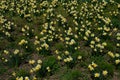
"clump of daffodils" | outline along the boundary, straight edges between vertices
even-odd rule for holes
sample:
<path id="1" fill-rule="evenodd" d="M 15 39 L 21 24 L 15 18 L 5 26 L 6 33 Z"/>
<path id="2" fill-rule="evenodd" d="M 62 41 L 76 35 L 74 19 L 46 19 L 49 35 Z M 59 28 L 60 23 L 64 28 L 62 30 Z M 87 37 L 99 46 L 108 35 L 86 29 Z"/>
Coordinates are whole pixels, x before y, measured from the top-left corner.
<path id="1" fill-rule="evenodd" d="M 119 44 L 120 38 L 120 33 L 117 33 L 116 37 L 117 41 L 116 46 L 119 47 L 120 47 L 120 42 Z"/>
<path id="2" fill-rule="evenodd" d="M 110 51 L 109 50 L 108 54 L 112 59 L 116 65 L 120 64 L 120 54 L 118 53 L 114 53 Z"/>
<path id="3" fill-rule="evenodd" d="M 5 20 L 3 16 L 0 16 L 0 22 L 2 25 L 1 24 L 2 28 L 1 26 L 0 30 L 4 35 L 8 37 L 13 37 L 11 35 L 16 26 L 16 24 L 13 24 L 15 23 L 6 19 Z"/>
<path id="4" fill-rule="evenodd" d="M 24 36 L 27 35 L 28 36 L 29 35 L 29 31 L 30 29 L 28 25 L 24 25 L 26 26 L 22 27 L 21 31 L 22 31 Z"/>
<path id="5" fill-rule="evenodd" d="M 94 78 L 99 78 L 103 76 L 106 77 L 108 75 L 108 71 L 106 70 L 102 70 L 101 72 L 101 69 L 98 73 L 97 68 L 99 71 L 99 67 L 96 63 L 92 62 L 91 65 L 90 63 L 88 67 L 93 77 L 94 75 Z"/>
<path id="6" fill-rule="evenodd" d="M 3 54 L 9 54 L 9 51 L 7 50 L 2 51 L 5 53 Z"/>
<path id="7" fill-rule="evenodd" d="M 33 67 L 30 69 L 30 73 L 32 73 L 36 72 L 40 70 L 42 65 L 42 60 L 38 59 L 40 60 L 34 61 L 36 60 L 29 60 L 29 64 Z"/>
<path id="8" fill-rule="evenodd" d="M 100 38 L 96 37 L 92 40 L 91 41 L 89 46 L 93 49 L 93 51 L 97 52 L 101 52 L 101 54 L 107 45 L 107 43 L 105 42 L 100 41 Z"/>
<path id="9" fill-rule="evenodd" d="M 55 7 L 57 6 L 58 0 L 53 0 L 51 3 L 52 6 Z"/>
<path id="10" fill-rule="evenodd" d="M 34 76 L 33 75 L 32 79 L 30 77 L 26 76 L 25 77 L 21 76 L 22 77 L 16 77 L 16 79 L 15 80 L 36 80 L 38 79 Z"/>
<path id="11" fill-rule="evenodd" d="M 29 60 L 29 64 L 34 64 L 35 62 L 35 60 Z"/>
<path id="12" fill-rule="evenodd" d="M 117 35 L 117 40 L 120 40 L 120 33 L 117 33 L 116 37 Z"/>
<path id="13" fill-rule="evenodd" d="M 115 56 L 113 52 L 109 51 L 108 54 L 110 57 L 114 58 Z"/>
<path id="14" fill-rule="evenodd" d="M 30 80 L 30 78 L 26 76 L 27 77 L 24 77 L 20 76 L 22 77 L 17 77 L 16 80 Z"/>
<path id="15" fill-rule="evenodd" d="M 70 56 L 64 59 L 65 64 L 66 63 L 70 63 L 69 62 L 73 61 L 73 58 Z"/>
<path id="16" fill-rule="evenodd" d="M 60 14 L 58 15 L 57 16 L 61 22 L 62 25 L 64 25 L 67 21 L 65 17 L 64 17 Z"/>
<path id="17" fill-rule="evenodd" d="M 49 66 L 45 68 L 48 70 L 46 71 L 50 72 L 51 70 Z"/>
<path id="18" fill-rule="evenodd" d="M 19 53 L 19 49 L 15 49 L 13 53 L 15 54 L 15 55 Z"/>
<path id="19" fill-rule="evenodd" d="M 23 45 L 28 43 L 28 41 L 24 39 L 23 39 L 17 44 L 19 45 Z"/>
<path id="20" fill-rule="evenodd" d="M 90 63 L 88 67 L 90 71 L 93 71 L 95 67 L 96 68 L 98 65 L 95 63 L 93 61 L 91 65 Z"/>

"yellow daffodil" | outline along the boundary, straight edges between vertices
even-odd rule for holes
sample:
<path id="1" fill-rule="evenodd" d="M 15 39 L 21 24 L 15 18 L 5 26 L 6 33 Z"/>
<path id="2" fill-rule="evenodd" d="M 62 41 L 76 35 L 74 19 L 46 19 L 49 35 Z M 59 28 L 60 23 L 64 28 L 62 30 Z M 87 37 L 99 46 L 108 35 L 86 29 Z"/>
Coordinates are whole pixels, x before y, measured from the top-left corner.
<path id="1" fill-rule="evenodd" d="M 6 50 L 5 51 L 4 49 L 4 53 L 7 54 L 10 52 Z"/>
<path id="2" fill-rule="evenodd" d="M 18 54 L 19 52 L 19 50 L 17 48 L 14 52 L 14 54 Z"/>
<path id="3" fill-rule="evenodd" d="M 41 67 L 40 63 L 39 65 L 38 63 L 37 66 L 36 65 L 35 69 L 37 72 Z"/>
<path id="4" fill-rule="evenodd" d="M 92 65 L 94 68 L 98 66 L 96 63 L 92 62 Z"/>
<path id="5" fill-rule="evenodd" d="M 14 76 L 16 76 L 16 73 L 14 72 L 11 74 Z"/>
<path id="6" fill-rule="evenodd" d="M 118 59 L 114 61 L 116 62 L 114 63 L 119 64 L 120 63 L 120 59 Z"/>
<path id="7" fill-rule="evenodd" d="M 23 80 L 23 77 L 17 77 L 16 80 Z"/>
<path id="8" fill-rule="evenodd" d="M 62 59 L 61 56 L 57 56 L 57 59 L 60 60 Z"/>
<path id="9" fill-rule="evenodd" d="M 25 80 L 30 80 L 29 77 L 25 77 Z"/>
<path id="10" fill-rule="evenodd" d="M 29 60 L 29 64 L 34 64 L 35 62 L 35 60 Z"/>
<path id="11" fill-rule="evenodd" d="M 116 56 L 110 51 L 109 50 L 108 55 L 113 58 Z"/>
<path id="12" fill-rule="evenodd" d="M 80 55 L 76 58 L 80 60 L 81 58 L 82 60 L 82 55 L 81 57 Z"/>
<path id="13" fill-rule="evenodd" d="M 93 71 L 95 69 L 91 66 L 93 65 L 90 65 L 87 67 L 91 70 L 89 71 Z"/>
<path id="14" fill-rule="evenodd" d="M 43 63 L 41 62 L 43 61 L 39 59 L 37 62 L 39 64 Z"/>
<path id="15" fill-rule="evenodd" d="M 105 70 L 101 73 L 105 76 L 109 73 L 107 72 L 109 71 Z"/>
<path id="16" fill-rule="evenodd" d="M 69 52 L 67 51 L 65 51 L 65 55 L 69 55 Z"/>
<path id="17" fill-rule="evenodd" d="M 97 78 L 100 77 L 100 73 L 95 73 L 94 76 L 95 77 Z"/>
<path id="18" fill-rule="evenodd" d="M 51 71 L 49 65 L 46 69 L 48 70 L 49 73 Z"/>

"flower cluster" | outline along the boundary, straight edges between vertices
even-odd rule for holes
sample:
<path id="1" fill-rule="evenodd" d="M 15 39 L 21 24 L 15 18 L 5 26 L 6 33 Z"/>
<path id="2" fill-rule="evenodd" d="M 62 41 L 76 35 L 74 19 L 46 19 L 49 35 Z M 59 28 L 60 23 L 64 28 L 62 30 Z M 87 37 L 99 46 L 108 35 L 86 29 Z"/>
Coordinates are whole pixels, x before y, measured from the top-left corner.
<path id="1" fill-rule="evenodd" d="M 120 33 L 117 33 L 116 38 L 118 41 L 116 45 L 118 47 L 120 47 L 120 42 L 119 44 L 120 38 Z"/>
<path id="2" fill-rule="evenodd" d="M 28 41 L 24 39 L 23 39 L 17 44 L 19 45 L 23 45 L 28 43 Z"/>
<path id="3" fill-rule="evenodd" d="M 0 30 L 5 36 L 10 37 L 11 37 L 12 31 L 13 33 L 15 26 L 16 28 L 16 24 L 13 24 L 15 23 L 8 20 L 3 18 L 5 17 L 1 16 L 1 21 L 0 19 L 2 26 L 0 29 Z"/>
<path id="4" fill-rule="evenodd" d="M 93 78 L 98 78 L 103 79 L 108 75 L 108 71 L 107 70 L 103 70 L 98 72 L 97 69 L 99 69 L 99 66 L 95 63 L 93 61 L 91 65 L 90 63 L 88 67 L 91 72 L 92 75 L 91 76 L 95 77 Z"/>
<path id="5" fill-rule="evenodd" d="M 29 77 L 24 77 L 26 78 L 21 77 L 17 77 L 16 80 L 30 80 Z"/>
<path id="6" fill-rule="evenodd" d="M 120 54 L 119 53 L 115 53 L 115 55 L 113 52 L 109 51 L 108 54 L 112 59 L 113 57 L 113 60 L 116 65 L 120 64 Z"/>
<path id="7" fill-rule="evenodd" d="M 31 68 L 30 73 L 33 73 L 39 71 L 41 68 L 42 61 L 39 59 L 38 61 L 37 59 L 37 63 L 35 60 L 29 60 L 29 64 L 33 66 L 35 67 L 32 67 L 32 70 Z"/>
<path id="8" fill-rule="evenodd" d="M 37 80 L 37 78 L 35 76 L 31 79 L 32 78 L 25 76 L 27 77 L 21 77 L 23 76 L 19 77 L 16 77 L 16 80 Z"/>

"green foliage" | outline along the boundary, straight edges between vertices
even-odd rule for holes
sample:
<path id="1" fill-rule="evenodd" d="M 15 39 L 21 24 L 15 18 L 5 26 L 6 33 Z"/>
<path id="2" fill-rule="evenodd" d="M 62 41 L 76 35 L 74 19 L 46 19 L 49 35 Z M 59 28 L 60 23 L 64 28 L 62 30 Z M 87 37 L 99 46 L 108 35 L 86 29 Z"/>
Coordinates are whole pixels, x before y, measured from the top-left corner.
<path id="1" fill-rule="evenodd" d="M 16 76 L 21 77 L 21 76 L 25 77 L 30 75 L 29 72 L 23 69 L 19 69 L 16 73 Z"/>
<path id="2" fill-rule="evenodd" d="M 13 55 L 12 57 L 11 55 L 9 62 L 8 60 L 8 65 L 12 67 L 17 67 L 21 64 L 23 60 L 22 57 L 21 57 L 18 55 Z"/>
<path id="3" fill-rule="evenodd" d="M 48 58 L 44 60 L 41 68 L 37 73 L 37 76 L 40 77 L 44 77 L 45 76 L 54 74 L 57 69 L 58 71 L 59 66 L 60 67 L 58 63 L 56 62 L 56 58 L 52 56 L 48 57 L 46 57 Z M 48 72 L 46 68 L 49 67 L 50 67 L 50 70 L 52 71 Z"/>
<path id="4" fill-rule="evenodd" d="M 98 68 L 95 70 L 98 72 L 105 70 L 107 70 L 109 75 L 113 76 L 114 71 L 115 67 L 104 59 L 102 56 L 97 56 L 99 57 L 93 57 L 92 60 L 96 63 L 98 64 Z"/>
<path id="5" fill-rule="evenodd" d="M 5 69 L 4 66 L 0 65 L 1 66 L 0 69 L 0 75 L 1 75 L 7 71 L 6 67 Z"/>
<path id="6" fill-rule="evenodd" d="M 107 44 L 106 49 L 110 50 L 111 51 L 115 51 L 116 50 L 116 46 L 114 46 L 115 44 L 111 42 L 108 41 Z"/>
<path id="7" fill-rule="evenodd" d="M 55 48 L 59 50 L 64 50 L 65 48 L 64 43 L 60 42 L 56 44 L 55 43 Z"/>
<path id="8" fill-rule="evenodd" d="M 61 76 L 60 80 L 79 80 L 79 77 L 83 76 L 82 75 L 80 71 L 76 70 L 71 70 L 65 73 L 65 74 Z"/>

